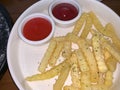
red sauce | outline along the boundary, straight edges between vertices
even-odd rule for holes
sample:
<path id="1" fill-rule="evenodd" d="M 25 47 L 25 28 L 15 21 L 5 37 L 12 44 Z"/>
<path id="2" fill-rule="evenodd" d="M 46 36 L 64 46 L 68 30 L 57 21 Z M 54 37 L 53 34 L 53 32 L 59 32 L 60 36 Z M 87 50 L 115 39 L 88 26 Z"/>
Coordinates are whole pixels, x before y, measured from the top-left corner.
<path id="1" fill-rule="evenodd" d="M 78 15 L 78 11 L 76 7 L 71 4 L 67 3 L 62 3 L 57 5 L 53 8 L 52 12 L 55 17 L 61 20 L 68 21 L 66 20 L 70 20 L 74 18 Z"/>
<path id="2" fill-rule="evenodd" d="M 43 18 L 34 18 L 32 19 L 26 23 L 23 29 L 23 34 L 26 38 L 30 40 L 35 41 L 41 40 L 45 38 L 50 34 L 52 27 L 51 23 L 47 20 Z"/>

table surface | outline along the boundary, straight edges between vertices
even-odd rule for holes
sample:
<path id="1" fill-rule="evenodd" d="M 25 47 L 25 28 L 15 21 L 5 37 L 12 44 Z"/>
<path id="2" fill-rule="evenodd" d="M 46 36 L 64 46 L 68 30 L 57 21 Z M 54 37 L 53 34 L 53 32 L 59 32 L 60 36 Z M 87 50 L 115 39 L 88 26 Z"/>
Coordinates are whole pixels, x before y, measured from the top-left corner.
<path id="1" fill-rule="evenodd" d="M 11 17 L 14 23 L 15 23 L 15 22 L 17 19 L 24 11 L 25 10 L 30 6 L 39 0 L 0 0 L 0 3 L 4 5 L 10 14 Z M 9 70 L 7 70 L 3 77 L 0 81 L 0 90 L 18 90 L 17 86 L 15 84 L 10 75 Z M 103 0 L 102 3 L 103 3 L 109 7 L 113 10 L 120 16 L 120 0 Z"/>

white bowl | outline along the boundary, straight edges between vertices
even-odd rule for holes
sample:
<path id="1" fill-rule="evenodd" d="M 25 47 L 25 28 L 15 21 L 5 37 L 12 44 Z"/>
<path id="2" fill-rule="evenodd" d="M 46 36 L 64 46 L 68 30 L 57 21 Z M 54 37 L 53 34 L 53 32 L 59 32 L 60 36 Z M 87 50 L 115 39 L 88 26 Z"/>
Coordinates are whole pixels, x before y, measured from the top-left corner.
<path id="1" fill-rule="evenodd" d="M 54 33 L 54 25 L 55 27 L 54 22 L 51 18 L 52 17 L 47 16 L 49 15 L 38 13 L 33 13 L 33 14 L 26 16 L 21 22 L 18 28 L 18 34 L 21 39 L 27 43 L 33 45 L 40 45 L 45 43 L 49 41 L 52 37 Z M 31 40 L 26 38 L 23 34 L 23 29 L 26 23 L 31 20 L 35 18 L 42 18 L 46 20 L 50 23 L 52 28 L 51 29 L 51 33 L 50 31 L 49 35 L 44 38 L 40 40 Z"/>
<path id="2" fill-rule="evenodd" d="M 49 14 L 56 23 L 58 26 L 66 27 L 74 25 L 74 24 L 79 18 L 81 14 L 81 8 L 77 1 L 73 0 L 56 0 L 52 2 L 51 3 L 49 6 L 49 10 L 48 8 L 49 12 Z M 77 16 L 70 20 L 66 20 L 65 22 L 65 20 L 61 20 L 55 17 L 52 12 L 53 8 L 57 5 L 62 3 L 67 3 L 73 5 L 78 11 L 78 12 Z"/>
<path id="3" fill-rule="evenodd" d="M 25 17 L 31 14 L 40 12 L 41 13 L 48 14 L 48 9 L 49 5 L 53 0 L 41 0 L 39 1 L 27 9 L 18 19 L 14 25 L 11 31 L 8 42 L 7 51 L 7 56 L 8 66 L 12 77 L 19 90 L 53 90 L 53 85 L 56 79 L 52 79 L 48 80 L 33 82 L 27 82 L 25 79 L 26 76 L 32 75 L 38 73 L 39 73 L 37 69 L 39 65 L 39 63 L 45 52 L 48 46 L 48 44 L 38 46 L 34 46 L 26 44 L 23 42 L 21 40 L 18 36 L 17 30 L 21 22 L 24 18 Z M 91 11 L 91 10 L 97 15 L 104 25 L 109 22 L 110 23 L 112 23 L 115 28 L 115 31 L 120 38 L 120 17 L 113 11 L 108 7 L 100 2 L 99 2 L 95 0 L 77 0 L 81 7 L 83 12 Z M 114 79 L 113 83 L 112 90 L 120 90 L 120 64 L 117 65 L 117 69 L 114 73 Z M 63 36 L 72 31 L 73 27 L 65 28 L 59 27 L 55 27 L 55 31 L 54 35 L 57 36 Z"/>

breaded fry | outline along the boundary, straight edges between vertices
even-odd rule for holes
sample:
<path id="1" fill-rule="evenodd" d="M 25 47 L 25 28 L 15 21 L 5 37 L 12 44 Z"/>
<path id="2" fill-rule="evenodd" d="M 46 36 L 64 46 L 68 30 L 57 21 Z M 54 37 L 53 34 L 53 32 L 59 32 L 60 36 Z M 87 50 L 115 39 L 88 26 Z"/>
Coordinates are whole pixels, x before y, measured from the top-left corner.
<path id="1" fill-rule="evenodd" d="M 44 80 L 52 78 L 60 73 L 61 70 L 68 64 L 68 60 L 65 60 L 65 61 L 56 66 L 55 66 L 51 69 L 47 71 L 40 73 L 42 74 L 37 74 L 27 77 L 26 76 L 26 80 L 31 81 Z"/>
<path id="2" fill-rule="evenodd" d="M 91 90 L 91 82 L 90 77 L 91 79 L 90 72 L 82 72 L 81 75 L 81 90 Z"/>
<path id="3" fill-rule="evenodd" d="M 83 72 L 89 71 L 89 67 L 85 57 L 81 50 L 82 49 L 79 49 L 75 51 L 75 53 L 78 59 L 78 64 L 82 73 Z"/>
<path id="4" fill-rule="evenodd" d="M 107 86 L 103 84 L 99 85 L 100 84 L 96 84 L 94 85 L 93 83 L 92 88 L 91 90 L 110 90 Z"/>
<path id="5" fill-rule="evenodd" d="M 62 54 L 63 57 L 65 58 L 69 58 L 71 56 L 72 52 L 72 43 L 71 42 L 66 40 L 64 43 Z"/>
<path id="6" fill-rule="evenodd" d="M 116 70 L 117 64 L 118 61 L 112 56 L 110 57 L 106 60 L 106 64 L 108 68 L 109 71 L 114 72 Z"/>
<path id="7" fill-rule="evenodd" d="M 65 41 L 65 36 L 61 36 L 57 37 L 53 37 L 52 39 L 59 43 L 59 42 L 64 41 Z"/>
<path id="8" fill-rule="evenodd" d="M 82 13 L 81 17 L 80 18 L 76 23 L 72 32 L 73 34 L 78 35 L 78 34 L 86 21 L 87 13 Z"/>
<path id="9" fill-rule="evenodd" d="M 71 85 L 72 86 L 65 86 L 64 85 L 63 90 L 80 90 L 80 88 L 76 87 L 75 87 Z"/>
<path id="10" fill-rule="evenodd" d="M 87 15 L 87 19 L 85 25 L 85 26 L 80 36 L 81 38 L 85 38 L 86 39 L 89 33 L 91 28 L 92 28 L 92 20 L 89 15 L 88 17 Z"/>
<path id="11" fill-rule="evenodd" d="M 103 49 L 103 50 L 105 61 L 109 59 L 108 58 L 112 57 L 111 56 L 111 54 L 105 49 Z"/>
<path id="12" fill-rule="evenodd" d="M 53 86 L 53 90 L 62 90 L 62 88 L 69 74 L 71 68 L 71 64 L 72 65 L 74 61 L 73 58 L 74 60 L 74 56 L 73 54 L 70 58 L 70 60 L 68 64 L 66 64 L 66 65 L 61 71 L 59 76 L 58 77 L 58 78 Z M 73 62 L 72 62 L 72 61 L 73 61 Z"/>
<path id="13" fill-rule="evenodd" d="M 68 65 L 65 65 L 67 66 L 63 69 L 58 77 L 58 78 L 53 86 L 53 90 L 62 90 L 62 88 L 68 76 L 70 69 L 69 63 Z"/>
<path id="14" fill-rule="evenodd" d="M 107 52 L 110 52 L 113 57 L 120 62 L 120 50 L 115 47 L 114 44 L 113 44 L 108 41 L 104 39 L 104 41 L 102 43 L 104 47 L 109 51 Z"/>
<path id="15" fill-rule="evenodd" d="M 107 71 L 106 74 L 105 79 L 105 83 L 104 84 L 108 87 L 112 86 L 113 82 L 113 72 L 109 71 Z"/>
<path id="16" fill-rule="evenodd" d="M 45 54 L 44 53 L 44 57 L 43 57 L 39 66 L 38 69 L 40 72 L 44 72 L 48 64 L 50 57 L 51 59 L 52 54 L 55 50 L 57 43 L 56 41 L 52 39 Z"/>
<path id="17" fill-rule="evenodd" d="M 100 42 L 100 38 L 98 34 L 94 34 L 96 35 L 93 35 L 92 42 L 93 50 L 95 57 L 97 61 L 99 72 L 102 72 L 103 73 L 107 71 L 108 69 L 105 63 L 105 59 L 103 54 L 102 49 Z"/>
<path id="18" fill-rule="evenodd" d="M 78 67 L 78 65 L 79 64 L 75 63 L 72 65 L 71 74 L 72 86 L 79 88 L 81 87 L 80 79 L 81 79 L 80 75 L 80 71 Z"/>
<path id="19" fill-rule="evenodd" d="M 89 14 L 96 29 L 100 32 L 104 30 L 104 27 L 101 22 L 95 14 L 95 13 L 91 11 L 87 14 Z"/>
<path id="20" fill-rule="evenodd" d="M 89 47 L 89 46 L 85 40 L 84 39 L 80 39 L 78 42 L 78 44 L 85 56 L 89 66 L 90 70 L 91 78 L 91 82 L 97 82 L 98 80 L 98 69 L 96 61 L 94 56 L 92 52 Z"/>
<path id="21" fill-rule="evenodd" d="M 111 23 L 109 23 L 104 27 L 106 28 L 102 31 L 101 29 L 101 33 L 102 33 L 107 36 L 110 37 L 111 37 L 112 40 L 116 47 L 119 48 L 120 51 L 120 40 L 117 35 L 113 26 Z"/>
<path id="22" fill-rule="evenodd" d="M 58 59 L 63 48 L 64 43 L 62 42 L 59 43 L 59 45 L 57 45 L 57 47 L 56 47 L 55 51 L 52 54 L 51 58 L 49 59 L 49 64 L 51 67 L 55 66 L 56 63 L 58 58 Z M 57 44 L 58 44 L 58 43 Z"/>
<path id="23" fill-rule="evenodd" d="M 77 43 L 77 42 L 79 39 L 80 38 L 72 33 L 68 33 L 66 36 L 66 39 L 72 42 Z"/>

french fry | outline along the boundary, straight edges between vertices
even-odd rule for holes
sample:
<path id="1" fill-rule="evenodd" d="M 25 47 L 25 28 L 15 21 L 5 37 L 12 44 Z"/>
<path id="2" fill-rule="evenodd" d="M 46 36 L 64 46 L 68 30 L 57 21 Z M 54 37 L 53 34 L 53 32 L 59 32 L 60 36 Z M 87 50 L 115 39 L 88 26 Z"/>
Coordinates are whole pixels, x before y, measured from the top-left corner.
<path id="1" fill-rule="evenodd" d="M 58 78 L 53 86 L 53 90 L 62 90 L 62 88 L 69 74 L 69 72 L 71 68 L 70 64 L 66 64 L 65 68 L 62 69 L 59 76 L 58 77 Z"/>
<path id="2" fill-rule="evenodd" d="M 79 90 L 80 86 L 80 71 L 78 67 L 78 63 L 77 65 L 78 61 L 77 63 L 77 58 L 76 54 L 72 53 L 72 55 L 70 59 L 71 67 L 72 65 L 70 76 L 71 74 L 72 84 L 71 86 L 66 86 L 65 85 L 64 90 L 72 89 L 70 90 Z"/>
<path id="3" fill-rule="evenodd" d="M 75 25 L 73 30 L 72 33 L 76 35 L 78 35 L 78 34 L 82 28 L 84 24 L 86 21 L 87 13 L 82 13 L 81 17 L 80 18 L 76 23 L 76 25 Z"/>
<path id="4" fill-rule="evenodd" d="M 63 90 L 73 90 L 73 87 L 71 86 L 65 86 L 64 85 Z"/>
<path id="5" fill-rule="evenodd" d="M 104 27 L 101 22 L 95 14 L 95 13 L 91 11 L 88 13 L 92 19 L 92 21 L 96 29 L 100 32 L 104 30 Z"/>
<path id="6" fill-rule="evenodd" d="M 31 81 L 44 80 L 52 78 L 55 76 L 58 76 L 58 78 L 53 86 L 53 90 L 109 90 L 113 83 L 113 72 L 116 70 L 117 62 L 120 62 L 120 40 L 117 36 L 115 32 L 115 30 L 111 23 L 106 24 L 106 26 L 104 27 L 97 16 L 92 11 L 88 13 L 82 13 L 82 14 L 79 20 L 77 21 L 72 33 L 68 33 L 66 36 L 54 37 L 51 41 L 45 54 L 43 58 L 42 59 L 41 65 L 39 65 L 39 69 L 40 73 L 27 77 L 26 80 Z M 72 84 L 68 86 L 69 85 L 64 86 L 66 81 L 69 74 L 69 72 L 70 72 Z M 60 64 L 56 64 L 57 61 L 59 57 L 61 57 L 62 55 L 63 60 Z M 46 68 L 48 64 L 52 67 L 48 71 L 47 68 Z M 90 31 L 92 35 L 92 37 L 88 38 L 88 35 Z M 108 41 L 107 37 L 108 38 L 110 39 Z M 75 49 L 74 47 L 73 45 L 75 45 Z"/>
<path id="7" fill-rule="evenodd" d="M 49 60 L 49 64 L 51 67 L 55 66 L 56 63 L 58 58 L 59 58 L 61 52 L 64 44 L 63 42 L 60 42 L 59 45 L 58 44 L 55 50 L 52 54 L 53 54 Z"/>
<path id="8" fill-rule="evenodd" d="M 94 56 L 92 52 L 89 47 L 89 46 L 85 40 L 84 39 L 80 39 L 78 42 L 78 44 L 82 51 L 86 57 L 86 59 L 88 63 L 90 70 L 91 78 L 91 82 L 95 83 L 96 82 L 98 81 L 98 69 L 96 61 Z"/>
<path id="9" fill-rule="evenodd" d="M 109 71 L 107 71 L 106 74 L 105 79 L 105 83 L 104 84 L 108 87 L 112 86 L 113 82 L 113 72 Z"/>
<path id="10" fill-rule="evenodd" d="M 63 90 L 80 90 L 80 88 L 76 87 L 75 87 L 71 85 L 72 86 L 64 86 Z"/>
<path id="11" fill-rule="evenodd" d="M 57 37 L 53 37 L 52 39 L 56 41 L 58 43 L 62 41 L 65 41 L 65 36 L 61 36 Z"/>
<path id="12" fill-rule="evenodd" d="M 67 60 L 68 64 L 66 64 L 66 66 L 61 70 L 60 75 L 59 75 L 57 80 L 53 86 L 53 90 L 62 90 L 63 84 L 64 86 L 65 81 L 67 78 L 72 65 L 75 63 L 77 63 L 77 58 L 75 54 L 72 54 L 69 60 L 68 62 Z"/>
<path id="13" fill-rule="evenodd" d="M 105 38 L 104 37 L 101 33 L 94 31 L 96 30 L 91 30 L 92 34 L 98 34 L 100 37 L 100 42 L 101 42 L 103 47 L 117 60 L 120 61 L 120 50 L 118 49 L 116 48 L 118 47 L 115 47 L 114 43 L 112 43 L 108 40 Z"/>
<path id="14" fill-rule="evenodd" d="M 69 58 L 71 56 L 72 52 L 72 43 L 71 42 L 66 40 L 64 43 L 62 54 L 63 57 L 65 58 Z"/>
<path id="15" fill-rule="evenodd" d="M 72 42 L 77 43 L 77 42 L 79 39 L 79 37 L 72 33 L 68 33 L 66 36 L 66 39 Z"/>
<path id="16" fill-rule="evenodd" d="M 105 73 L 99 73 L 99 78 L 97 84 L 102 85 L 104 82 L 104 77 Z"/>
<path id="17" fill-rule="evenodd" d="M 73 52 L 70 58 L 70 61 L 71 65 L 79 63 L 77 61 L 77 57 L 75 53 Z"/>
<path id="18" fill-rule="evenodd" d="M 113 44 L 108 41 L 104 39 L 103 41 L 102 39 L 102 43 L 106 50 L 107 49 L 109 53 L 110 51 L 110 53 L 114 58 L 120 62 L 120 53 L 119 49 L 116 48 Z"/>
<path id="19" fill-rule="evenodd" d="M 116 34 L 115 30 L 112 24 L 110 23 L 109 23 L 104 27 L 106 28 L 102 31 L 101 29 L 101 33 L 102 33 L 107 36 L 110 37 L 111 37 L 111 38 L 113 42 L 116 46 L 118 48 L 119 48 L 120 51 L 120 40 Z"/>
<path id="20" fill-rule="evenodd" d="M 91 90 L 99 90 L 99 88 L 98 84 L 96 84 L 98 85 L 95 84 L 91 85 Z"/>
<path id="21" fill-rule="evenodd" d="M 91 77 L 89 72 L 82 72 L 81 75 L 81 90 L 91 90 L 91 84 L 90 77 Z"/>
<path id="22" fill-rule="evenodd" d="M 78 64 L 82 73 L 83 72 L 89 71 L 89 67 L 87 61 L 86 63 L 86 59 L 81 50 L 82 49 L 79 49 L 75 51 L 76 55 L 78 59 Z"/>
<path id="23" fill-rule="evenodd" d="M 110 90 L 106 85 L 102 84 L 103 85 L 98 85 L 98 90 Z"/>
<path id="24" fill-rule="evenodd" d="M 92 42 L 93 50 L 95 57 L 97 61 L 99 72 L 102 72 L 103 73 L 107 71 L 108 69 L 105 63 L 104 54 L 103 56 L 102 48 L 100 42 L 100 38 L 98 34 L 94 34 L 96 35 L 93 35 Z"/>
<path id="25" fill-rule="evenodd" d="M 80 80 L 81 79 L 80 75 L 80 71 L 78 67 L 78 64 L 76 63 L 75 62 L 72 66 L 71 73 L 72 85 L 74 87 L 80 88 L 81 87 Z"/>
<path id="26" fill-rule="evenodd" d="M 92 88 L 91 90 L 110 90 L 106 85 L 102 84 L 103 85 L 96 84 L 94 85 L 93 83 Z"/>
<path id="27" fill-rule="evenodd" d="M 108 58 L 112 57 L 111 56 L 111 54 L 105 49 L 103 49 L 103 50 L 105 61 L 109 59 Z"/>
<path id="28" fill-rule="evenodd" d="M 68 64 L 68 60 L 66 60 L 64 61 L 58 65 L 53 67 L 53 68 L 40 74 L 36 74 L 25 78 L 27 79 L 25 80 L 31 81 L 44 80 L 52 78 L 60 73 L 61 70 Z"/>
<path id="29" fill-rule="evenodd" d="M 44 72 L 48 64 L 49 59 L 51 58 L 52 54 L 54 51 L 56 47 L 57 42 L 56 41 L 52 39 L 45 54 L 44 53 L 44 57 L 43 57 L 41 62 L 38 68 L 38 69 L 40 72 Z"/>
<path id="30" fill-rule="evenodd" d="M 85 26 L 80 36 L 82 38 L 87 38 L 88 34 L 89 34 L 90 30 L 92 27 L 92 21 L 90 17 L 91 16 L 87 16 L 87 20 L 86 21 Z"/>
<path id="31" fill-rule="evenodd" d="M 114 72 L 116 70 L 117 64 L 118 61 L 113 57 L 112 56 L 110 57 L 106 60 L 106 64 L 108 68 L 109 71 Z"/>
<path id="32" fill-rule="evenodd" d="M 91 47 L 92 43 L 91 39 L 86 39 L 86 41 Z"/>
<path id="33" fill-rule="evenodd" d="M 104 37 L 103 34 L 98 31 L 94 29 L 91 29 L 90 31 L 92 35 L 93 37 L 93 35 L 97 35 L 101 38 L 102 37 Z"/>

